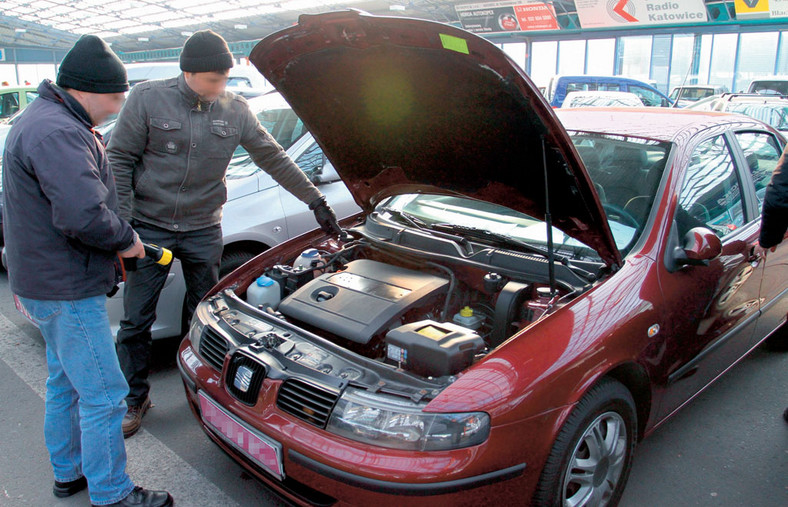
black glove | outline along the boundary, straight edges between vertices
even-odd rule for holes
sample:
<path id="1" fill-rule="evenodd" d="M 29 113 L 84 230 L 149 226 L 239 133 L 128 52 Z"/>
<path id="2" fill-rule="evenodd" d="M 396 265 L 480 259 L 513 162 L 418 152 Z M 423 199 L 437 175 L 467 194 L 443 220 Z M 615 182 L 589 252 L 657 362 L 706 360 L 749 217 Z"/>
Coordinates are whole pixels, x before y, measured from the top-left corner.
<path id="1" fill-rule="evenodd" d="M 343 232 L 337 222 L 337 218 L 333 210 L 328 205 L 324 197 L 320 197 L 309 204 L 309 209 L 313 211 L 316 219 L 322 230 L 328 234 L 340 234 Z"/>

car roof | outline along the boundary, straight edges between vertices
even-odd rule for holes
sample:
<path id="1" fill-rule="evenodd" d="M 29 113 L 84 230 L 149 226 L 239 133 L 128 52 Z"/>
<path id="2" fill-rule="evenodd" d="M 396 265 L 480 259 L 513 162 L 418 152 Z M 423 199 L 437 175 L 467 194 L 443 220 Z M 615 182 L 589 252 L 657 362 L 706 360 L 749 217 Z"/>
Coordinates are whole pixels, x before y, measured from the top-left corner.
<path id="1" fill-rule="evenodd" d="M 38 87 L 34 86 L 2 86 L 0 89 L 0 94 L 9 92 L 24 91 L 36 91 Z"/>
<path id="2" fill-rule="evenodd" d="M 645 108 L 582 108 L 556 109 L 555 112 L 566 129 L 609 134 L 625 134 L 662 141 L 672 142 L 680 136 L 712 125 L 733 124 L 748 126 L 754 128 L 764 128 L 764 124 L 740 115 L 705 111 L 692 111 L 663 108 L 643 107 Z"/>

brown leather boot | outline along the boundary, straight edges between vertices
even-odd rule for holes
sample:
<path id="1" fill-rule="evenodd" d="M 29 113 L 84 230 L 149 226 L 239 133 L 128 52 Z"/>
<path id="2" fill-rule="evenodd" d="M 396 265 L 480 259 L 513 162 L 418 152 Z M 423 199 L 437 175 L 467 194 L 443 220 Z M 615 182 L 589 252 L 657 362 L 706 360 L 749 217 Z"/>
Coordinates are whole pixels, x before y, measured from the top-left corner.
<path id="1" fill-rule="evenodd" d="M 122 423 L 122 427 L 124 438 L 127 438 L 135 434 L 141 426 L 143 416 L 152 405 L 150 398 L 146 397 L 145 401 L 141 405 L 137 406 L 129 405 L 126 415 L 125 415 Z"/>

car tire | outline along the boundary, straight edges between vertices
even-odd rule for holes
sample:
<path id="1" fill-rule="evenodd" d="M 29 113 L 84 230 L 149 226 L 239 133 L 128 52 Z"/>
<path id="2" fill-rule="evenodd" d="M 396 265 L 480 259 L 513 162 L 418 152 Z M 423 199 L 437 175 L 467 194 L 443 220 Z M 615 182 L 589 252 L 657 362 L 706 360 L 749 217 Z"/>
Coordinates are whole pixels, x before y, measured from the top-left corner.
<path id="1" fill-rule="evenodd" d="M 637 437 L 637 417 L 634 401 L 629 390 L 616 380 L 604 378 L 587 392 L 574 408 L 559 432 L 542 472 L 532 503 L 538 506 L 555 506 L 572 505 L 583 506 L 616 505 L 621 498 L 630 470 Z"/>
<path id="2" fill-rule="evenodd" d="M 224 253 L 222 256 L 219 272 L 219 278 L 222 278 L 256 256 L 257 253 L 244 250 L 231 250 Z"/>

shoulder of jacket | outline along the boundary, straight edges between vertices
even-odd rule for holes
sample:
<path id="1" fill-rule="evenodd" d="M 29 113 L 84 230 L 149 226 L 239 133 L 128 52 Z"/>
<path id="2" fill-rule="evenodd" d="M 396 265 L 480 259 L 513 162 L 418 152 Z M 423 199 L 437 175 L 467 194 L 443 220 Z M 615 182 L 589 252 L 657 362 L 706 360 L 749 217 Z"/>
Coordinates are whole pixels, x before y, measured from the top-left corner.
<path id="1" fill-rule="evenodd" d="M 132 88 L 132 93 L 135 90 L 140 90 L 136 93 L 140 93 L 149 90 L 154 90 L 170 88 L 177 88 L 177 76 L 172 78 L 151 80 L 142 82 L 137 84 Z"/>

